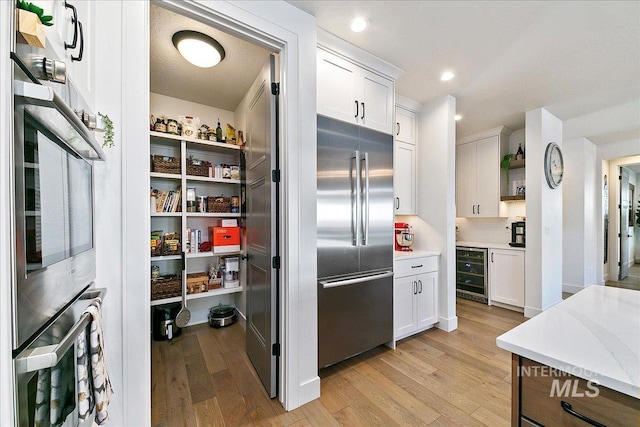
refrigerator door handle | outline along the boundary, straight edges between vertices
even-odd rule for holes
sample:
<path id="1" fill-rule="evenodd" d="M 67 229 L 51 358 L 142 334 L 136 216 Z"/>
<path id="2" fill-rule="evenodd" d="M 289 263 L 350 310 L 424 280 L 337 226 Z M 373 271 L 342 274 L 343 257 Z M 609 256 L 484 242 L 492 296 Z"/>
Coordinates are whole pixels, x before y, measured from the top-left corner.
<path id="1" fill-rule="evenodd" d="M 361 206 L 361 179 L 360 154 L 359 150 L 355 150 L 352 160 L 354 160 L 355 168 L 355 174 L 356 180 L 354 184 L 353 177 L 350 176 L 352 192 L 352 246 L 359 246 L 360 232 L 359 224 L 361 212 L 360 210 Z"/>
<path id="2" fill-rule="evenodd" d="M 369 197 L 370 192 L 369 175 L 369 153 L 365 151 L 363 160 L 365 164 L 364 169 L 364 200 L 362 201 L 363 205 L 361 212 L 362 212 L 362 228 L 363 232 L 362 243 L 364 246 L 368 245 L 369 227 L 370 202 Z"/>
<path id="3" fill-rule="evenodd" d="M 324 289 L 335 287 L 351 285 L 378 279 L 380 279 L 394 276 L 392 271 L 386 271 L 381 273 L 372 275 L 368 275 L 349 279 L 329 280 L 320 281 L 319 283 L 323 286 Z"/>

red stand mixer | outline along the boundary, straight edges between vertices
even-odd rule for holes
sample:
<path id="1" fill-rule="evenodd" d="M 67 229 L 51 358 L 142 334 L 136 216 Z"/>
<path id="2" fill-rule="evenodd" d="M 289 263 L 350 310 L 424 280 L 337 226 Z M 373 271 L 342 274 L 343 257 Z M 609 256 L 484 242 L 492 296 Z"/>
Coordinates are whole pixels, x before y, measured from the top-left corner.
<path id="1" fill-rule="evenodd" d="M 411 247 L 414 242 L 414 234 L 409 231 L 411 227 L 408 223 L 396 222 L 395 225 L 395 251 L 412 251 Z"/>

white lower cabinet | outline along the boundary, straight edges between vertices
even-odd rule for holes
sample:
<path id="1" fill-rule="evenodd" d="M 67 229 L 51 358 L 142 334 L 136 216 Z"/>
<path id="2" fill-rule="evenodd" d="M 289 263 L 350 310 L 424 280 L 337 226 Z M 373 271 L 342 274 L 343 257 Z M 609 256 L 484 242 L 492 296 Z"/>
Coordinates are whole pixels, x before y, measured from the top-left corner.
<path id="1" fill-rule="evenodd" d="M 489 249 L 489 276 L 490 298 L 492 302 L 497 302 L 521 308 L 524 308 L 525 282 L 525 252 L 520 250 L 496 249 Z"/>
<path id="2" fill-rule="evenodd" d="M 394 341 L 408 336 L 429 328 L 438 322 L 438 294 L 437 290 L 438 274 L 438 255 L 395 261 L 394 293 Z"/>

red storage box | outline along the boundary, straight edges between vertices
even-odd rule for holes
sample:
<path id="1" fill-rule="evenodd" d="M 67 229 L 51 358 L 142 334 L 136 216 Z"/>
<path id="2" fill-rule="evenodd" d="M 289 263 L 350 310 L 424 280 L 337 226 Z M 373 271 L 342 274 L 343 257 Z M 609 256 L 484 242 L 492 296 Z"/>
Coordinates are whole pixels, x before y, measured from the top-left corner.
<path id="1" fill-rule="evenodd" d="M 240 227 L 213 227 L 208 227 L 209 233 L 209 240 L 212 245 L 212 249 L 213 253 L 224 253 L 240 251 Z"/>

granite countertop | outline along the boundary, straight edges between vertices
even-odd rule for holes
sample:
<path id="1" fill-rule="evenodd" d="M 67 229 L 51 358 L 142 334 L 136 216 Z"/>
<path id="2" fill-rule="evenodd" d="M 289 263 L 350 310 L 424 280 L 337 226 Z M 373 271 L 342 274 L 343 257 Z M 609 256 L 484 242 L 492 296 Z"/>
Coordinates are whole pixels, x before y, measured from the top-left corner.
<path id="1" fill-rule="evenodd" d="M 495 339 L 499 347 L 519 355 L 574 375 L 583 379 L 596 381 L 606 387 L 636 398 L 640 398 L 640 291 L 592 285 Z"/>
<path id="2" fill-rule="evenodd" d="M 441 252 L 430 251 L 414 250 L 412 251 L 394 251 L 394 259 L 398 260 L 409 259 L 432 256 L 439 256 Z"/>
<path id="3" fill-rule="evenodd" d="M 513 247 L 506 243 L 486 243 L 482 242 L 462 241 L 456 241 L 456 246 L 473 247 L 484 248 L 503 249 L 514 250 L 525 251 L 526 248 L 522 247 Z"/>

